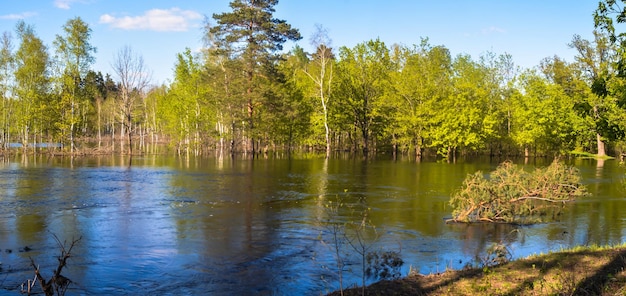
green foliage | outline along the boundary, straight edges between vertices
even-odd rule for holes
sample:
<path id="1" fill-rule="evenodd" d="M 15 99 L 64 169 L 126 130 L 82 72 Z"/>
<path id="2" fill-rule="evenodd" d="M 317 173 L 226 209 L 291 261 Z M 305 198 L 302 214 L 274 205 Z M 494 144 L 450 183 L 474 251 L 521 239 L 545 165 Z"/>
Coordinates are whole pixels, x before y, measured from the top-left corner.
<path id="1" fill-rule="evenodd" d="M 448 49 L 442 46 L 433 46 L 428 43 L 428 39 L 422 39 L 421 45 L 413 48 L 395 47 L 393 51 L 393 59 L 399 69 L 391 74 L 394 95 L 395 99 L 390 99 L 389 103 L 393 110 L 391 114 L 393 116 L 386 128 L 386 132 L 391 135 L 397 145 L 409 150 L 415 150 L 417 154 L 421 153 L 425 139 L 432 138 L 433 134 L 431 127 L 434 125 L 433 118 L 439 111 L 435 104 L 448 97 L 451 83 L 450 79 L 452 71 L 451 58 Z"/>
<path id="2" fill-rule="evenodd" d="M 301 58 L 297 56 L 290 56 L 274 70 L 277 72 L 272 76 L 273 78 L 264 89 L 264 96 L 261 112 L 261 120 L 259 124 L 260 129 L 264 131 L 261 136 L 276 145 L 281 143 L 285 145 L 287 150 L 291 150 L 297 143 L 301 143 L 311 132 L 310 120 L 313 107 L 310 101 L 306 99 L 301 86 L 301 76 L 297 74 L 302 71 Z"/>
<path id="3" fill-rule="evenodd" d="M 247 123 L 244 131 L 250 141 L 250 147 L 246 148 L 254 152 L 256 150 L 254 138 L 261 134 L 256 125 L 260 120 L 257 110 L 263 103 L 263 99 L 266 92 L 265 88 L 268 81 L 267 77 L 271 77 L 274 62 L 278 61 L 280 57 L 275 53 L 283 49 L 283 44 L 289 40 L 295 41 L 301 39 L 301 35 L 297 29 L 291 27 L 287 22 L 273 17 L 274 7 L 278 2 L 277 0 L 267 0 L 253 1 L 235 0 L 230 3 L 233 12 L 213 14 L 213 18 L 217 21 L 217 25 L 208 29 L 208 33 L 215 49 L 215 53 L 224 57 L 237 59 L 241 61 L 242 71 L 245 81 L 241 90 L 234 90 L 243 95 L 247 112 Z"/>
<path id="4" fill-rule="evenodd" d="M 28 143 L 29 137 L 33 134 L 41 133 L 50 129 L 50 121 L 44 120 L 48 110 L 52 105 L 49 101 L 51 90 L 49 65 L 50 61 L 47 49 L 42 40 L 36 36 L 33 28 L 22 21 L 17 24 L 17 31 L 20 44 L 18 49 L 15 54 L 15 60 L 16 66 L 14 74 L 15 82 L 15 94 L 18 101 L 15 108 L 16 118 L 15 116 L 16 123 L 14 131 L 20 135 L 20 141 L 24 144 Z"/>
<path id="5" fill-rule="evenodd" d="M 90 44 L 91 28 L 79 17 L 68 20 L 54 40 L 54 56 L 50 56 L 46 47 L 31 28 L 22 21 L 17 23 L 15 52 L 9 34 L 4 33 L 0 46 L 0 129 L 2 142 L 73 141 L 75 136 L 91 140 L 91 136 L 119 141 L 123 130 L 125 139 L 145 138 L 147 132 L 153 141 L 167 141 L 181 151 L 204 153 L 206 149 L 230 149 L 240 151 L 299 148 L 332 151 L 367 151 L 430 154 L 453 157 L 457 154 L 480 154 L 519 155 L 522 151 L 538 155 L 563 155 L 573 150 L 601 154 L 619 154 L 626 131 L 626 62 L 626 35 L 615 31 L 615 25 L 626 21 L 622 1 L 602 0 L 596 10 L 594 40 L 588 41 L 575 35 L 570 45 L 577 53 L 574 63 L 556 57 L 544 59 L 536 70 L 521 71 L 513 64 L 511 55 L 485 54 L 476 59 L 464 54 L 453 57 L 444 45 L 430 45 L 425 37 L 414 46 L 394 45 L 389 47 L 379 40 L 371 40 L 333 52 L 326 30 L 320 26 L 310 39 L 315 51 L 308 53 L 298 46 L 286 53 L 282 51 L 284 43 L 301 39 L 299 31 L 274 15 L 278 0 L 232 0 L 229 11 L 213 15 L 214 24 L 206 23 L 205 34 L 206 47 L 199 55 L 187 50 L 178 55 L 172 82 L 143 92 L 148 84 L 140 57 L 130 56 L 131 50 L 121 51 L 116 62 L 133 61 L 135 69 L 121 69 L 117 63 L 118 82 L 89 72 L 96 49 Z M 133 84 L 129 79 L 143 80 Z"/>
<path id="6" fill-rule="evenodd" d="M 63 28 L 64 36 L 57 35 L 54 44 L 56 48 L 57 58 L 61 63 L 60 75 L 57 77 L 60 91 L 59 100 L 52 105 L 56 108 L 54 113 L 59 115 L 55 121 L 57 128 L 61 131 L 62 139 L 68 135 L 72 153 L 74 150 L 75 127 L 79 125 L 87 116 L 92 111 L 89 97 L 86 97 L 87 93 L 80 90 L 81 85 L 84 85 L 86 76 L 90 66 L 94 61 L 93 55 L 97 50 L 89 42 L 91 35 L 91 28 L 79 17 L 67 21 Z"/>
<path id="7" fill-rule="evenodd" d="M 175 73 L 174 80 L 167 95 L 161 98 L 161 104 L 157 104 L 159 120 L 163 123 L 164 132 L 168 134 L 173 143 L 178 149 L 179 152 L 185 151 L 187 153 L 194 151 L 198 153 L 202 149 L 203 140 L 207 139 L 215 121 L 215 114 L 214 105 L 208 102 L 209 85 L 204 82 L 198 55 L 194 56 L 188 47 L 184 52 L 177 55 L 177 62 L 175 65 Z"/>
<path id="8" fill-rule="evenodd" d="M 511 139 L 518 145 L 526 149 L 531 146 L 540 147 L 550 151 L 565 152 L 573 149 L 573 138 L 576 132 L 574 128 L 582 126 L 581 119 L 573 111 L 574 103 L 561 86 L 551 83 L 533 71 L 526 71 L 521 75 L 520 80 L 523 91 L 510 98 L 512 107 Z"/>
<path id="9" fill-rule="evenodd" d="M 453 222 L 493 222 L 516 223 L 533 223 L 555 218 L 564 203 L 586 195 L 587 191 L 580 181 L 581 177 L 575 167 L 569 167 L 556 160 L 551 165 L 545 168 L 538 168 L 531 172 L 527 172 L 510 162 L 504 162 L 486 178 L 483 173 L 479 171 L 468 176 L 465 180 L 461 189 L 453 195 L 450 201 L 453 211 Z"/>
<path id="10" fill-rule="evenodd" d="M 361 43 L 352 48 L 343 47 L 339 49 L 340 61 L 337 65 L 337 86 L 335 106 L 341 109 L 336 112 L 345 114 L 343 126 L 352 126 L 357 129 L 360 134 L 352 135 L 361 141 L 354 146 L 360 147 L 365 152 L 369 151 L 370 141 L 381 134 L 389 119 L 390 104 L 387 103 L 387 98 L 390 88 L 389 74 L 392 69 L 392 65 L 388 49 L 381 40 L 371 40 L 365 43 Z"/>
<path id="11" fill-rule="evenodd" d="M 473 149 L 478 148 L 485 143 L 485 138 L 492 136 L 496 122 L 492 116 L 486 116 L 484 112 L 496 98 L 491 97 L 497 93 L 498 86 L 491 83 L 487 77 L 489 73 L 487 68 L 475 62 L 467 55 L 456 57 L 452 65 L 453 74 L 451 78 L 451 84 L 452 90 L 448 97 L 435 102 L 436 110 L 441 110 L 433 116 L 430 135 L 432 146 L 439 148 L 441 154 L 448 156 L 458 148 L 464 147 Z"/>

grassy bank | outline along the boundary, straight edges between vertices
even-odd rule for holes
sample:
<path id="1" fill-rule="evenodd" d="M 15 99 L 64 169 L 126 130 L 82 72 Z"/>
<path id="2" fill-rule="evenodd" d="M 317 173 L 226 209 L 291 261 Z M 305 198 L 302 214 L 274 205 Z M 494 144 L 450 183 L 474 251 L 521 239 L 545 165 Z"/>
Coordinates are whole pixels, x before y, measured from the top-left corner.
<path id="1" fill-rule="evenodd" d="M 496 266 L 473 269 L 447 271 L 439 274 L 423 275 L 411 275 L 398 280 L 378 282 L 367 287 L 364 295 L 626 295 L 626 245 L 608 247 L 582 247 L 539 255 L 535 255 Z M 360 295 L 363 291 L 359 288 L 344 291 L 343 295 Z M 341 295 L 338 290 L 330 295 Z"/>

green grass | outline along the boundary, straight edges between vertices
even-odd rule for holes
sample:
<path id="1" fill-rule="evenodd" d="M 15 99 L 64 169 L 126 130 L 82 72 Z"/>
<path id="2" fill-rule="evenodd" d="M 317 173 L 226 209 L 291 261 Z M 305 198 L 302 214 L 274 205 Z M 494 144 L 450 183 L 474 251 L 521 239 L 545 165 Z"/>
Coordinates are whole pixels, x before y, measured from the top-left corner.
<path id="1" fill-rule="evenodd" d="M 580 158 L 600 159 L 613 159 L 616 157 L 608 156 L 609 155 L 601 156 L 596 155 L 598 154 L 593 154 L 588 152 L 576 151 L 572 151 L 568 153 L 570 154 Z"/>
<path id="2" fill-rule="evenodd" d="M 391 281 L 381 281 L 366 288 L 365 295 L 427 295 L 431 296 L 470 295 L 603 295 L 626 295 L 626 243 L 615 246 L 581 246 L 535 255 L 486 268 L 452 270 L 437 274 L 425 275 L 410 275 L 405 278 Z M 343 295 L 361 295 L 361 288 L 344 290 Z M 339 290 L 329 295 L 340 295 Z"/>

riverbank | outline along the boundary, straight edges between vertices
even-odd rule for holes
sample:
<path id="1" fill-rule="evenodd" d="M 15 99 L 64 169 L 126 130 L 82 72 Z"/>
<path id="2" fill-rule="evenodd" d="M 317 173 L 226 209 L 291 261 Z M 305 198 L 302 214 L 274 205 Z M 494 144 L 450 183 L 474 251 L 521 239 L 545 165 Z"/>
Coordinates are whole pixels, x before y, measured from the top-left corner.
<path id="1" fill-rule="evenodd" d="M 460 270 L 450 270 L 440 274 L 422 275 L 417 274 L 393 281 L 382 281 L 366 287 L 364 295 L 626 295 L 626 245 L 610 247 L 581 247 L 573 249 L 532 256 L 492 267 Z M 343 295 L 362 295 L 361 287 L 344 291 Z M 341 293 L 337 291 L 329 295 L 337 296 Z"/>

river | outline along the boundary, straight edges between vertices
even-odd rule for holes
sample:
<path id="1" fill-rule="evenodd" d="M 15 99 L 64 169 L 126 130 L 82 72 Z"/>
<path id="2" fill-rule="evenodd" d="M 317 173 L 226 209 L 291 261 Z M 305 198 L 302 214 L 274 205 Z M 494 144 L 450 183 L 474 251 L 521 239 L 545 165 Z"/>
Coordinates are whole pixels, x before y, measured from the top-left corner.
<path id="1" fill-rule="evenodd" d="M 346 156 L 327 159 L 314 155 L 274 157 L 252 159 L 210 157 L 185 159 L 172 156 L 147 156 L 130 159 L 119 156 L 68 158 L 41 156 L 14 156 L 0 160 L 0 294 L 19 295 L 20 285 L 34 276 L 29 257 L 39 265 L 44 276 L 50 277 L 60 251 L 56 238 L 67 247 L 78 238 L 63 274 L 73 280 L 67 295 L 318 295 L 340 288 L 331 229 L 332 222 L 359 222 L 366 211 L 369 224 L 375 226 L 377 241 L 367 243 L 370 250 L 398 250 L 405 262 L 401 274 L 406 275 L 410 268 L 425 274 L 439 272 L 473 263 L 494 242 L 506 243 L 515 258 L 582 245 L 620 243 L 624 241 L 624 225 L 626 220 L 625 167 L 614 160 L 575 159 L 567 162 L 580 170 L 585 183 L 592 195 L 569 205 L 557 222 L 528 226 L 446 224 L 445 219 L 450 217 L 449 196 L 460 187 L 467 174 L 480 170 L 487 172 L 495 168 L 499 161 L 481 160 L 463 160 L 453 163 L 382 158 L 366 160 Z M 360 285 L 362 271 L 359 257 L 349 245 L 342 245 L 340 256 L 347 261 L 342 273 L 344 286 Z M 550 164 L 542 160 L 527 164 L 516 162 L 529 168 Z M 339 212 L 328 211 L 338 199 L 343 205 Z"/>

